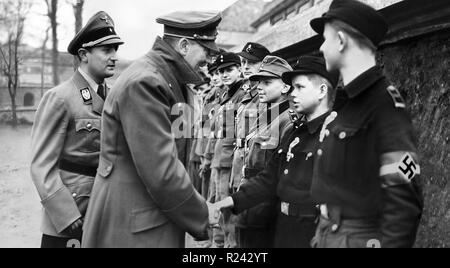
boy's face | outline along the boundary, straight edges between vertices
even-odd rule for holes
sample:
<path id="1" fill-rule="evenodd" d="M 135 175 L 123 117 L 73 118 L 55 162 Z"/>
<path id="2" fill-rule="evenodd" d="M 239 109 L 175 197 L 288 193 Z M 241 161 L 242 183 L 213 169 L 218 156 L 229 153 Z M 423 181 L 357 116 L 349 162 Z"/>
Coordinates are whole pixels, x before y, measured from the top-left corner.
<path id="1" fill-rule="evenodd" d="M 305 75 L 297 75 L 292 81 L 292 91 L 290 96 L 291 102 L 296 111 L 300 114 L 309 115 L 314 113 L 320 104 L 320 96 L 321 92 L 320 85 L 316 85 Z"/>
<path id="2" fill-rule="evenodd" d="M 212 85 L 214 86 L 219 87 L 223 86 L 223 82 L 222 81 L 221 76 L 218 70 L 216 70 L 212 73 L 211 82 L 212 80 Z"/>
<path id="3" fill-rule="evenodd" d="M 240 68 L 236 65 L 232 66 L 230 66 L 219 70 L 219 71 L 221 75 L 222 82 L 227 86 L 230 86 L 234 84 L 239 80 L 241 76 L 241 72 Z"/>
<path id="4" fill-rule="evenodd" d="M 259 70 L 262 62 L 250 61 L 248 59 L 241 57 L 241 66 L 244 77 L 244 78 L 248 79 L 251 75 L 256 74 Z"/>
<path id="5" fill-rule="evenodd" d="M 259 81 L 257 86 L 259 94 L 259 98 L 261 103 L 276 103 L 280 102 L 282 96 L 282 92 L 286 85 L 284 83 L 281 79 L 277 78 L 266 78 Z"/>
<path id="6" fill-rule="evenodd" d="M 336 31 L 333 27 L 332 28 L 328 22 L 325 25 L 323 36 L 325 40 L 320 48 L 320 50 L 323 54 L 326 61 L 327 69 L 330 72 L 335 71 L 339 71 L 341 58 L 340 44 L 340 40 Z"/>

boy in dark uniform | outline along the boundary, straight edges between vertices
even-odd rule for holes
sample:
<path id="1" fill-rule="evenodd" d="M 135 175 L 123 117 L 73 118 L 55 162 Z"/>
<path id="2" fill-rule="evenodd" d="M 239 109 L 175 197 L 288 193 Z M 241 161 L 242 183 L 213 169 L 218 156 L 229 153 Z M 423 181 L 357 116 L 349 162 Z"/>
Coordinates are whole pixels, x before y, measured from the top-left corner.
<path id="1" fill-rule="evenodd" d="M 358 1 L 344 0 L 335 0 L 331 5 L 329 11 L 321 17 L 311 21 L 311 26 L 317 33 L 322 34 L 325 40 L 321 48 L 329 71 L 339 71 L 342 77 L 347 100 L 336 107 L 326 120 L 320 136 L 320 147 L 317 152 L 312 190 L 312 195 L 315 201 L 321 204 L 321 218 L 314 244 L 320 248 L 340 247 L 347 248 L 410 247 L 414 245 L 422 211 L 422 199 L 416 185 L 420 175 L 419 161 L 414 133 L 410 117 L 406 110 L 406 105 L 398 90 L 389 82 L 376 62 L 376 50 L 388 31 L 388 25 L 384 18 L 373 8 Z"/>
<path id="2" fill-rule="evenodd" d="M 317 148 L 321 126 L 328 115 L 333 101 L 334 89 L 338 80 L 338 75 L 327 73 L 324 59 L 310 56 L 300 58 L 293 72 L 287 72 L 283 74 L 283 82 L 292 86 L 291 102 L 296 112 L 305 116 L 306 121 L 292 114 L 293 123 L 284 132 L 279 146 L 263 171 L 250 177 L 246 183 L 241 186 L 241 190 L 222 202 L 215 204 L 217 209 L 229 208 L 233 207 L 236 214 L 256 206 L 275 197 L 279 198 L 277 206 L 277 216 L 274 241 L 274 248 L 309 248 L 316 229 L 317 210 L 316 203 L 311 199 L 310 190 L 313 171 L 314 153 Z"/>

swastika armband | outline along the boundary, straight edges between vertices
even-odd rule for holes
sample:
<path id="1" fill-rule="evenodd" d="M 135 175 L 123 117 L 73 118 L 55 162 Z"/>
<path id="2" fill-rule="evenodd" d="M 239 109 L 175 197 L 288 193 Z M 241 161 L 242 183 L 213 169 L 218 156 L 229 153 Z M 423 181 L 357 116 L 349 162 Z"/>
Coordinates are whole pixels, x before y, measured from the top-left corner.
<path id="1" fill-rule="evenodd" d="M 383 180 L 383 188 L 395 186 L 399 185 L 410 184 L 415 177 L 421 174 L 421 169 L 419 164 L 415 160 L 411 153 L 400 152 L 396 152 L 383 155 L 382 160 L 383 165 L 380 170 L 380 176 Z"/>
<path id="2" fill-rule="evenodd" d="M 400 93 L 397 88 L 392 85 L 387 88 L 388 93 L 389 93 L 393 100 L 396 108 L 401 109 L 405 109 L 406 107 L 405 101 Z"/>

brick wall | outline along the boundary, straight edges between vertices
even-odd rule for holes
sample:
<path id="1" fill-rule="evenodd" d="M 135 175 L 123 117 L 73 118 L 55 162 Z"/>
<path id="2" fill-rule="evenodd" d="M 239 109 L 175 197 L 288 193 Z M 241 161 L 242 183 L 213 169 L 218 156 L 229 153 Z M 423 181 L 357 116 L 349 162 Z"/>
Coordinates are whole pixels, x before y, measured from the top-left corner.
<path id="1" fill-rule="evenodd" d="M 425 211 L 418 238 L 417 247 L 450 247 L 450 143 L 450 71 L 450 34 L 441 32 L 414 40 L 410 40 L 395 44 L 385 48 L 381 52 L 380 57 L 385 66 L 386 72 L 395 85 L 405 94 L 417 133 L 422 165 L 422 182 L 425 198 Z"/>

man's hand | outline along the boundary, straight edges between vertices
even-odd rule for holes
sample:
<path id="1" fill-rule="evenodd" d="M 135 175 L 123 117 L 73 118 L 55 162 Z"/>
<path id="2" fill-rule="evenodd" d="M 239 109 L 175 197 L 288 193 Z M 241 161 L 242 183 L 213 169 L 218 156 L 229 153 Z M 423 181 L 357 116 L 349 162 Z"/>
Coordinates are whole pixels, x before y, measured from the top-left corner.
<path id="1" fill-rule="evenodd" d="M 83 224 L 83 220 L 81 219 L 79 219 L 73 223 L 72 224 L 71 226 L 66 229 L 66 233 L 67 232 L 71 234 L 77 234 L 77 232 L 81 232 L 81 231 Z"/>

